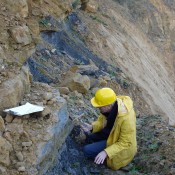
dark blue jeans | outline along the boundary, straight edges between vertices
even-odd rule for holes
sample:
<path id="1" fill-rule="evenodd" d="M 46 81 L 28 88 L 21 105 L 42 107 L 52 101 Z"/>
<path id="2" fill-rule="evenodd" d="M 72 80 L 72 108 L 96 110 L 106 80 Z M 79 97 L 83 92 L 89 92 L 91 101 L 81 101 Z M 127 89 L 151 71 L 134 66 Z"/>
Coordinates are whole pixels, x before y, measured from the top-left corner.
<path id="1" fill-rule="evenodd" d="M 98 134 L 89 134 L 91 135 L 86 135 L 87 137 L 87 141 L 90 142 L 91 142 L 91 143 L 84 146 L 83 149 L 84 155 L 89 158 L 95 158 L 98 154 L 99 153 L 105 149 L 106 147 L 106 140 L 101 140 L 101 139 Z"/>

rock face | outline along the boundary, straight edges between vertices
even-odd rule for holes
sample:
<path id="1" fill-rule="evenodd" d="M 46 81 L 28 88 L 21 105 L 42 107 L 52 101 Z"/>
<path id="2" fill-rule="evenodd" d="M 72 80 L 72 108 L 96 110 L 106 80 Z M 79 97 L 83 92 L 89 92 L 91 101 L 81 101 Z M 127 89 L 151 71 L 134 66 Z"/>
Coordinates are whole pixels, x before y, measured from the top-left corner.
<path id="1" fill-rule="evenodd" d="M 1 153 L 0 160 L 0 164 L 7 166 L 11 165 L 10 164 L 10 159 L 9 154 L 12 149 L 12 146 L 7 140 L 0 136 L 0 155 Z"/>
<path id="2" fill-rule="evenodd" d="M 61 149 L 62 145 L 73 127 L 72 124 L 68 118 L 68 116 L 67 107 L 64 99 L 59 99 L 59 101 L 62 100 L 62 105 L 59 111 L 57 110 L 54 111 L 54 114 L 56 118 L 59 118 L 59 122 L 58 122 L 46 129 L 46 135 L 47 141 L 45 142 L 43 142 L 38 145 L 37 154 L 37 159 L 36 164 L 37 162 L 37 167 L 39 174 L 41 174 L 45 173 L 52 164 L 57 154 L 59 154 L 58 150 Z"/>
<path id="3" fill-rule="evenodd" d="M 1 86 L 0 89 L 0 110 L 2 113 L 2 110 L 12 107 L 16 106 L 22 99 L 25 93 L 29 92 L 30 88 L 29 71 L 26 67 L 23 67 L 21 74 L 20 74 L 14 78 L 4 82 Z"/>
<path id="4" fill-rule="evenodd" d="M 5 1 L 7 2 L 8 9 L 14 12 L 19 14 L 20 16 L 25 18 L 26 17 L 28 16 L 28 5 L 27 0 L 15 0 L 17 1 L 10 0 Z"/>

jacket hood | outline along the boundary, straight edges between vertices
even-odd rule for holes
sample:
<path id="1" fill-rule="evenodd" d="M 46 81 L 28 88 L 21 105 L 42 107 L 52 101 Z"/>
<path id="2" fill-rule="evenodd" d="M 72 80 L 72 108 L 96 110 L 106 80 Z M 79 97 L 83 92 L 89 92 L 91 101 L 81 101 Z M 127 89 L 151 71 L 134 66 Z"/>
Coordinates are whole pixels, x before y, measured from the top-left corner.
<path id="1" fill-rule="evenodd" d="M 117 96 L 118 108 L 118 116 L 123 116 L 129 113 L 133 108 L 133 102 L 129 96 Z"/>

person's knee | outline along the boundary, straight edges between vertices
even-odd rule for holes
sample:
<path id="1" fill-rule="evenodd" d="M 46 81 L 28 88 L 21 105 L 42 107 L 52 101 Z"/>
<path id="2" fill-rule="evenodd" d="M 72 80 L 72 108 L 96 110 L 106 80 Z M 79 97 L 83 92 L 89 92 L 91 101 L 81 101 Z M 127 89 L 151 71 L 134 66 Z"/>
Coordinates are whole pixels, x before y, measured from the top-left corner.
<path id="1" fill-rule="evenodd" d="M 90 150 L 89 151 L 89 147 L 90 146 L 86 145 L 83 147 L 83 151 L 86 156 L 89 154 Z"/>
<path id="2" fill-rule="evenodd" d="M 94 156 L 94 151 L 91 146 L 92 145 L 85 145 L 83 148 L 84 155 L 89 158 L 94 158 L 95 154 Z"/>

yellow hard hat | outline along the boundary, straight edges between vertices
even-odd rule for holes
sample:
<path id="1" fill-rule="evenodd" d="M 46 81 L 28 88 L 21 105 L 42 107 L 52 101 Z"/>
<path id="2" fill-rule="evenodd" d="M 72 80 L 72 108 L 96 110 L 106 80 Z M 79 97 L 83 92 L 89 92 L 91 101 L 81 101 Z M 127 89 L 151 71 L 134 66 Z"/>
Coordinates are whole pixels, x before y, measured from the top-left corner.
<path id="1" fill-rule="evenodd" d="M 106 106 L 110 104 L 111 104 L 116 101 L 117 97 L 114 91 L 110 88 L 104 88 L 97 90 L 95 94 L 95 98 L 94 96 L 91 100 L 91 104 L 95 107 L 99 107 Z"/>

